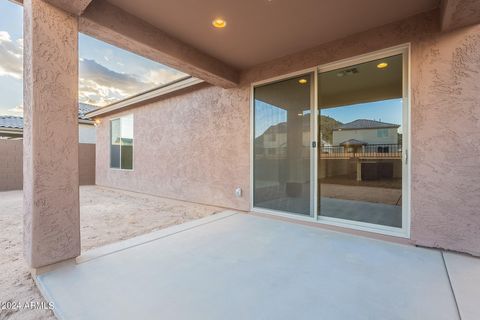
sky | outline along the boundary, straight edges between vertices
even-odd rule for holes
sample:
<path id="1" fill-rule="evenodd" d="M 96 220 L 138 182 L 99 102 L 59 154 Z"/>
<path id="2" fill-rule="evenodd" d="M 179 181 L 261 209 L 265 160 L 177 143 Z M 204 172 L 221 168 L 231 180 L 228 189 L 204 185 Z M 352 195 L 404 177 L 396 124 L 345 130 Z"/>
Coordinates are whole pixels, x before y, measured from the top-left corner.
<path id="1" fill-rule="evenodd" d="M 328 116 L 342 123 L 347 123 L 359 119 L 364 119 L 375 120 L 383 122 L 392 123 L 402 125 L 402 99 L 392 99 L 390 100 L 385 100 L 367 103 L 349 105 L 335 108 L 323 109 L 321 111 L 321 115 Z"/>
<path id="2" fill-rule="evenodd" d="M 186 76 L 186 74 L 90 37 L 80 33 L 79 38 L 79 102 L 87 103 L 99 106 L 103 106 Z M 7 0 L 0 0 L 0 115 L 11 115 L 22 116 L 23 112 L 23 13 L 22 7 Z"/>

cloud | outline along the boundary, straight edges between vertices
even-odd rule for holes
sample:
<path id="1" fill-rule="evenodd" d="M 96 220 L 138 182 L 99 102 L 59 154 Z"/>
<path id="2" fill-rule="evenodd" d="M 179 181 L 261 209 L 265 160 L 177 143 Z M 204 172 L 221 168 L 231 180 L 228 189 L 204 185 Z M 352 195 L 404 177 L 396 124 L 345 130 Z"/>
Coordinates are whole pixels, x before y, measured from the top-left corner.
<path id="1" fill-rule="evenodd" d="M 79 58 L 79 98 L 80 102 L 103 106 L 167 83 L 185 76 L 184 73 L 160 65 L 158 69 L 151 70 L 140 75 L 136 75 L 116 72 L 91 59 Z M 12 40 L 10 34 L 6 31 L 0 31 L 0 76 L 6 76 L 21 80 L 23 76 L 23 39 Z M 10 113 L 21 114 L 22 110 L 21 105 L 7 110 Z M 112 61 L 112 56 L 105 55 L 103 58 L 107 61 Z M 122 65 L 119 61 L 115 63 Z"/>
<path id="2" fill-rule="evenodd" d="M 17 79 L 21 79 L 23 75 L 23 39 L 12 40 L 9 33 L 5 31 L 0 31 L 0 76 L 10 76 Z"/>
<path id="3" fill-rule="evenodd" d="M 79 101 L 101 106 L 111 103 L 115 101 L 141 92 L 150 89 L 154 84 L 149 82 L 145 82 L 130 74 L 119 73 L 111 70 L 93 60 L 87 59 L 80 59 L 79 74 Z"/>
<path id="4" fill-rule="evenodd" d="M 94 61 L 96 60 L 85 59 L 80 60 L 79 74 L 80 79 L 84 79 L 89 81 L 94 82 L 100 86 L 116 90 L 127 93 L 130 92 L 138 92 L 143 90 L 151 84 L 142 81 L 133 75 L 115 72 Z"/>
<path id="5" fill-rule="evenodd" d="M 162 69 L 153 70 L 149 71 L 149 72 L 146 77 L 146 81 L 153 83 L 157 86 L 165 84 L 178 79 L 187 75 L 183 73 L 182 72 L 171 69 L 166 69 L 160 68 Z"/>
<path id="6" fill-rule="evenodd" d="M 8 109 L 7 110 L 7 115 L 16 116 L 23 116 L 23 105 L 19 105 L 12 108 Z"/>
<path id="7" fill-rule="evenodd" d="M 103 106 L 153 88 L 177 79 L 185 75 L 178 71 L 171 69 L 163 68 L 149 71 L 146 75 L 141 78 L 135 75 L 116 72 L 100 64 L 94 60 L 88 59 L 80 59 L 79 100 L 82 102 Z"/>

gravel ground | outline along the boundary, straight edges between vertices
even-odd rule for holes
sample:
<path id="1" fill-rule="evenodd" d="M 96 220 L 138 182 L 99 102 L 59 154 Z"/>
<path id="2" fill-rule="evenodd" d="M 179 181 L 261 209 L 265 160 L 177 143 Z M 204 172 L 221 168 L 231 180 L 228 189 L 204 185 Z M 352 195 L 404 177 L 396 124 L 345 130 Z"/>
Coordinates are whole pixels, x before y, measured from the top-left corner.
<path id="1" fill-rule="evenodd" d="M 221 208 L 184 202 L 136 193 L 95 186 L 81 186 L 80 193 L 81 227 L 82 251 L 139 235 L 191 220 L 201 218 L 222 211 Z M 2 254 L 0 260 L 0 303 L 11 302 L 27 303 L 44 301 L 35 285 L 23 258 L 22 247 L 22 191 L 0 192 L 0 250 Z M 17 311 L 7 310 L 0 310 L 0 320 L 6 319 L 39 320 L 54 320 L 55 318 L 51 311 L 35 309 L 24 309 Z"/>

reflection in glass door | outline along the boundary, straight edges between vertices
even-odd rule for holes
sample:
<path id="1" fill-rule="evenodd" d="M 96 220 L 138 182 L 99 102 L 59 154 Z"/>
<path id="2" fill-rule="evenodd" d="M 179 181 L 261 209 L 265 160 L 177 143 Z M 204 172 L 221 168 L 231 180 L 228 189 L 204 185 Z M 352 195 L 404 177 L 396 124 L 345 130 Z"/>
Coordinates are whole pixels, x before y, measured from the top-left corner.
<path id="1" fill-rule="evenodd" d="M 403 71 L 402 54 L 318 74 L 318 144 L 318 216 L 341 219 L 398 228 L 402 228 L 402 180 L 403 172 L 402 151 L 403 133 Z"/>
<path id="2" fill-rule="evenodd" d="M 311 118 L 314 94 L 314 74 L 311 73 L 277 82 L 255 87 L 254 92 L 254 135 L 253 166 L 253 202 L 255 207 L 260 208 L 304 215 L 313 216 L 313 209 L 311 205 L 311 143 L 312 139 L 311 128 Z"/>

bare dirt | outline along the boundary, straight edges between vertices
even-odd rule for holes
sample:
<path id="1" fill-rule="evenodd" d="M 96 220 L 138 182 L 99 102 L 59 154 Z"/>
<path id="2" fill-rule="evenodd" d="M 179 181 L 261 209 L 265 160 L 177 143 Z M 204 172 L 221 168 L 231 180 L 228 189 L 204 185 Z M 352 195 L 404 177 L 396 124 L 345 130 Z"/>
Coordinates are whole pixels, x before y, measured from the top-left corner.
<path id="1" fill-rule="evenodd" d="M 95 186 L 81 186 L 80 191 L 80 201 L 82 252 L 90 249 L 195 219 L 201 218 L 222 211 L 221 208 L 185 202 L 125 191 Z M 56 319 L 51 311 L 35 308 L 24 308 L 25 303 L 35 302 L 40 303 L 45 302 L 35 285 L 28 268 L 23 258 L 22 238 L 23 224 L 22 191 L 0 192 L 0 302 L 4 308 L 6 303 L 19 303 L 23 308 L 8 308 L 0 309 L 0 320 L 8 319 L 13 320 L 52 320 Z"/>

